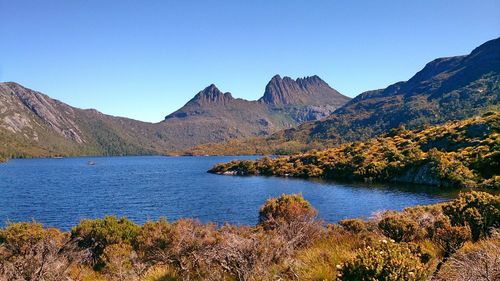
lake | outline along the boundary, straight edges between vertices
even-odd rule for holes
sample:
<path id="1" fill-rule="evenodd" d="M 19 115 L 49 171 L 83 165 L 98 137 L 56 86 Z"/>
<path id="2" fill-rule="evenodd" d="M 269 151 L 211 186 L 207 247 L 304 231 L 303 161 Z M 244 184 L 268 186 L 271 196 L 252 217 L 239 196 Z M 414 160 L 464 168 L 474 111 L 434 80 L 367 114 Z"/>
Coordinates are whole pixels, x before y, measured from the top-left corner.
<path id="1" fill-rule="evenodd" d="M 205 222 L 244 224 L 254 225 L 257 221 L 259 207 L 270 197 L 276 197 L 284 193 L 301 193 L 319 212 L 319 216 L 327 222 L 336 222 L 340 219 L 354 217 L 369 217 L 375 212 L 387 209 L 401 210 L 406 207 L 421 204 L 429 204 L 451 199 L 456 196 L 456 191 L 444 192 L 435 187 L 400 185 L 373 185 L 329 182 L 324 181 L 265 177 L 244 177 L 213 175 L 205 172 L 217 163 L 238 159 L 252 159 L 256 157 L 172 157 L 148 156 L 146 157 L 86 157 L 55 159 L 15 159 L 0 165 L 0 223 L 3 227 L 7 221 L 29 221 L 33 219 L 46 225 L 68 230 L 84 218 L 96 218 L 108 215 L 125 216 L 138 223 L 143 223 L 147 220 L 165 217 L 170 221 L 184 217 L 193 217 Z M 89 161 L 93 161 L 96 165 L 88 165 Z"/>

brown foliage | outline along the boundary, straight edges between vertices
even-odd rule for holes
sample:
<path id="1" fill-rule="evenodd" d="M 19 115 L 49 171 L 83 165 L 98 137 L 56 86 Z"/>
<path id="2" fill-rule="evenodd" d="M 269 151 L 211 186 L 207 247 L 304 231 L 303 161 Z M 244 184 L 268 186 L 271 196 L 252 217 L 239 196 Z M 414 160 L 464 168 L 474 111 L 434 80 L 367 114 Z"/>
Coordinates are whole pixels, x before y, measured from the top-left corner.
<path id="1" fill-rule="evenodd" d="M 487 281 L 500 280 L 500 238 L 491 238 L 475 244 L 469 244 L 450 257 L 436 277 L 436 280 L 457 281 L 467 280 L 482 281 Z"/>
<path id="2" fill-rule="evenodd" d="M 4 229 L 0 231 L 0 280 L 62 280 L 67 274 L 71 265 L 82 263 L 88 256 L 88 252 L 84 251 L 80 251 L 74 242 L 70 240 L 68 235 L 52 228 L 46 229 L 36 222 L 30 223 L 14 223 L 9 225 Z"/>
<path id="3" fill-rule="evenodd" d="M 399 214 L 391 214 L 381 220 L 378 224 L 384 235 L 398 242 L 407 242 L 415 240 L 416 237 L 418 237 L 420 230 L 417 223 L 406 216 Z"/>

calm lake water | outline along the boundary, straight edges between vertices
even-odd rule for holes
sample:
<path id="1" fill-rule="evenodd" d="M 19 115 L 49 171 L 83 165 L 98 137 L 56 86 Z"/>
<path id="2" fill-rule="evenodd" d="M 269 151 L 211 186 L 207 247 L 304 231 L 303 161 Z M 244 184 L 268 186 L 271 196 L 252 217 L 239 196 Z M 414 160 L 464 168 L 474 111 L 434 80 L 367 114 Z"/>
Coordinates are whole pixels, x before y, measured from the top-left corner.
<path id="1" fill-rule="evenodd" d="M 110 215 L 125 216 L 140 224 L 149 219 L 157 219 L 162 216 L 171 221 L 183 217 L 197 218 L 204 222 L 212 221 L 219 223 L 228 222 L 238 224 L 256 224 L 259 208 L 269 197 L 276 197 L 284 193 L 300 193 L 318 209 L 320 217 L 328 222 L 335 222 L 341 219 L 351 217 L 368 217 L 377 211 L 388 209 L 400 210 L 408 206 L 433 203 L 450 199 L 456 196 L 456 192 L 440 192 L 437 188 L 429 187 L 348 184 L 320 181 L 263 177 L 242 177 L 213 175 L 205 172 L 216 163 L 252 157 L 83 157 L 79 158 L 49 159 L 16 159 L 0 165 L 0 226 L 9 221 L 29 221 L 34 219 L 48 226 L 53 226 L 68 230 L 84 218 L 95 218 Z M 96 165 L 88 165 L 88 161 L 94 161 Z"/>

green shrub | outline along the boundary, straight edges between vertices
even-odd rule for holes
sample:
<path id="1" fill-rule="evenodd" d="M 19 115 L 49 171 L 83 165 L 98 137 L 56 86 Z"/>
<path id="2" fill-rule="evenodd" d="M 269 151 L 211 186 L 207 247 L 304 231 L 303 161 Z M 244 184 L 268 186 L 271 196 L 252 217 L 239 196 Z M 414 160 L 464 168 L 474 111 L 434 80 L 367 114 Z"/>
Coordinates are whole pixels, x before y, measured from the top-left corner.
<path id="1" fill-rule="evenodd" d="M 437 245 L 430 240 L 424 240 L 420 241 L 406 243 L 410 250 L 413 254 L 420 258 L 420 260 L 423 264 L 427 264 L 434 261 L 434 265 L 438 266 L 437 265 L 438 261 L 442 256 L 442 252 Z"/>
<path id="2" fill-rule="evenodd" d="M 40 223 L 33 222 L 31 223 L 23 222 L 9 224 L 5 229 L 0 229 L 0 245 L 8 246 L 9 248 L 13 250 L 15 254 L 20 254 L 24 252 L 29 249 L 31 245 L 43 240 L 47 236 L 47 232 Z"/>
<path id="3" fill-rule="evenodd" d="M 381 220 L 378 224 L 378 226 L 382 231 L 384 235 L 398 242 L 404 242 L 413 241 L 418 235 L 420 231 L 418 224 L 413 220 L 403 215 L 399 214 L 391 214 Z"/>
<path id="4" fill-rule="evenodd" d="M 119 219 L 113 216 L 108 216 L 103 219 L 87 220 L 82 220 L 78 226 L 74 227 L 71 231 L 71 237 L 78 241 L 79 247 L 91 250 L 94 262 L 97 262 L 104 250 L 109 245 L 122 243 L 131 244 L 133 240 L 137 235 L 140 227 L 131 221 L 123 217 Z"/>
<path id="5" fill-rule="evenodd" d="M 369 246 L 358 251 L 357 255 L 352 259 L 346 262 L 343 266 L 339 266 L 340 272 L 339 279 L 351 281 L 358 280 L 378 280 L 382 281 L 399 280 L 425 280 L 427 275 L 426 268 L 417 255 L 413 253 L 409 247 L 405 244 L 399 244 L 384 240 L 373 248 Z"/>
<path id="6" fill-rule="evenodd" d="M 467 193 L 461 193 L 457 199 L 448 204 L 443 206 L 443 211 L 450 219 L 452 225 L 459 226 L 469 226 L 472 234 L 472 238 L 476 240 L 489 235 L 490 228 L 496 228 L 500 227 L 500 195 L 493 195 L 483 192 L 472 191 Z"/>

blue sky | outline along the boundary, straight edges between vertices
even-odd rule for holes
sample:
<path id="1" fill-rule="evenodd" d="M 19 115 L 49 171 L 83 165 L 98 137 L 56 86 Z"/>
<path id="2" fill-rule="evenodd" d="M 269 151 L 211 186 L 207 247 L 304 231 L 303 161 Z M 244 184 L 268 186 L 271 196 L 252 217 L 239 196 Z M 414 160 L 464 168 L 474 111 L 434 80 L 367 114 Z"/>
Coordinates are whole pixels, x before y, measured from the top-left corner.
<path id="1" fill-rule="evenodd" d="M 104 113 L 155 122 L 184 104 L 197 92 L 212 83 L 240 98 L 257 99 L 262 95 L 266 84 L 275 73 L 293 78 L 317 74 L 342 93 L 352 97 L 364 91 L 384 87 L 395 82 L 408 79 L 429 61 L 438 57 L 466 54 L 479 45 L 500 35 L 500 0 L 464 1 L 459 0 L 381 1 L 341 1 L 325 0 L 283 1 L 273 0 L 234 1 L 86 0 L 0 0 L 0 81 L 15 81 L 77 107 L 98 109 Z"/>

